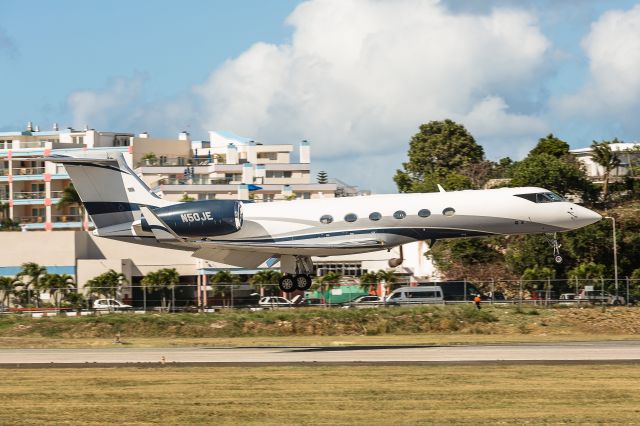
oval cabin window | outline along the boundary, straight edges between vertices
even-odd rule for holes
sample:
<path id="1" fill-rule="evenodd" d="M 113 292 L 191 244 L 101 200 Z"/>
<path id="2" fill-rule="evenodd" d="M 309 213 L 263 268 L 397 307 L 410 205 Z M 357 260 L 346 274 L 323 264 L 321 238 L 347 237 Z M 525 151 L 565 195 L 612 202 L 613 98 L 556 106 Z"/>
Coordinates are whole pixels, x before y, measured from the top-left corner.
<path id="1" fill-rule="evenodd" d="M 381 219 L 382 216 L 381 215 L 379 212 L 373 212 L 369 215 L 369 219 L 373 221 L 377 221 Z"/>
<path id="2" fill-rule="evenodd" d="M 357 219 L 357 215 L 352 213 L 348 213 L 344 218 L 345 221 L 348 222 L 355 222 Z"/>
<path id="3" fill-rule="evenodd" d="M 324 215 L 320 218 L 320 222 L 324 224 L 329 224 L 333 222 L 333 217 L 330 215 Z"/>
<path id="4" fill-rule="evenodd" d="M 448 216 L 453 216 L 455 213 L 455 209 L 451 207 L 450 207 L 443 209 L 443 215 Z"/>
<path id="5" fill-rule="evenodd" d="M 426 218 L 430 216 L 431 214 L 430 210 L 426 209 L 421 209 L 420 211 L 419 209 L 418 215 L 419 217 Z"/>
<path id="6" fill-rule="evenodd" d="M 406 217 L 406 213 L 404 211 L 400 210 L 397 210 L 393 215 L 394 218 L 397 219 L 403 219 Z"/>

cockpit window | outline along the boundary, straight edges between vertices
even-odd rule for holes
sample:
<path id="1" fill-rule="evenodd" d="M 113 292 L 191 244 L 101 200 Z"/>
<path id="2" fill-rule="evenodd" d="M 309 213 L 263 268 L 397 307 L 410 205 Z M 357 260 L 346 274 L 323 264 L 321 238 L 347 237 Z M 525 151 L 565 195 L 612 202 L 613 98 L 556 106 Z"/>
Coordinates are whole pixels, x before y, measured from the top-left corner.
<path id="1" fill-rule="evenodd" d="M 520 197 L 532 202 L 537 203 L 541 203 L 562 202 L 566 200 L 557 194 L 550 192 L 543 193 L 539 193 L 519 194 L 514 195 Z"/>

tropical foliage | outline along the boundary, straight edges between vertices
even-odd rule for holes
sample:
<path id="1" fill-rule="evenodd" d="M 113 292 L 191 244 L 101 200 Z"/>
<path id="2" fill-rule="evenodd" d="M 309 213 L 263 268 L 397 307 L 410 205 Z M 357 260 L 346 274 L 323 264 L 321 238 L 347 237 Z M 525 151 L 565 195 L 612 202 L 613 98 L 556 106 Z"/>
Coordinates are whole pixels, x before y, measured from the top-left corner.
<path id="1" fill-rule="evenodd" d="M 90 294 L 101 296 L 108 298 L 116 298 L 123 285 L 127 284 L 129 282 L 122 273 L 117 273 L 115 270 L 112 269 L 88 281 L 85 286 L 88 290 Z"/>

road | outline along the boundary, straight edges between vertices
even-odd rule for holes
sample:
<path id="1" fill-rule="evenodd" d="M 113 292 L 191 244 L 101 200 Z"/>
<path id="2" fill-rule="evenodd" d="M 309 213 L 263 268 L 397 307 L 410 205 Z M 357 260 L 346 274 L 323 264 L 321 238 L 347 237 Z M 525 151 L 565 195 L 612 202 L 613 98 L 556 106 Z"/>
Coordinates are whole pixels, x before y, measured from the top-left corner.
<path id="1" fill-rule="evenodd" d="M 0 367 L 52 367 L 90 367 L 95 366 L 168 365 L 280 365 L 314 363 L 326 364 L 365 363 L 375 364 L 432 363 L 458 363 L 463 364 L 486 363 L 577 363 L 640 362 L 640 341 L 617 341 L 613 342 L 594 342 L 531 344 L 509 344 L 454 346 L 371 346 L 289 347 L 167 348 L 144 349 L 122 346 L 106 349 L 0 349 Z"/>

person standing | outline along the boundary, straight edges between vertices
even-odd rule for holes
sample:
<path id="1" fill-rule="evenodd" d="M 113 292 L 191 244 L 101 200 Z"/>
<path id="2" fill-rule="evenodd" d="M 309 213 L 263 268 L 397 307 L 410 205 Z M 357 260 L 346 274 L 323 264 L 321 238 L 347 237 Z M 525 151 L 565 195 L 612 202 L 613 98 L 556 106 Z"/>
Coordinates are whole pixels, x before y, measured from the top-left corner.
<path id="1" fill-rule="evenodd" d="M 473 300 L 477 309 L 480 310 L 481 308 L 481 298 L 480 294 L 477 294 L 474 298 Z"/>

